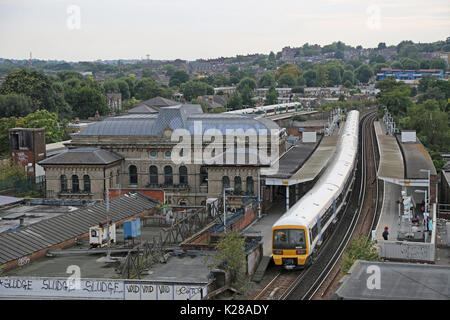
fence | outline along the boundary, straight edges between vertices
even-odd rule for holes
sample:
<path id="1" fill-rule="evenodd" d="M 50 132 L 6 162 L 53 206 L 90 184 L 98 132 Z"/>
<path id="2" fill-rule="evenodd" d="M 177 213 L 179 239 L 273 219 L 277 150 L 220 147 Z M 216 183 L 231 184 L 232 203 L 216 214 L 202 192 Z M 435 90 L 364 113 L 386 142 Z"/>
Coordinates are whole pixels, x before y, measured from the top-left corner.
<path id="1" fill-rule="evenodd" d="M 24 178 L 26 179 L 18 178 L 4 179 L 0 179 L 0 191 L 7 191 L 11 190 L 11 192 L 18 193 L 26 193 L 32 191 L 39 192 L 43 192 L 45 189 L 45 176 L 40 176 L 35 179 L 33 178 Z"/>

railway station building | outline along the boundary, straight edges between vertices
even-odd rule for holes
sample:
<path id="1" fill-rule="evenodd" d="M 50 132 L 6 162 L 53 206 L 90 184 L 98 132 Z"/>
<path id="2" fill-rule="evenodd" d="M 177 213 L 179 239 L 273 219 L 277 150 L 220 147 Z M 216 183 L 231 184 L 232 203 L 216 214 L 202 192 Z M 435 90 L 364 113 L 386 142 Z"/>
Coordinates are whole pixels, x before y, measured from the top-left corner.
<path id="1" fill-rule="evenodd" d="M 286 151 L 286 131 L 274 122 L 259 115 L 231 114 L 204 114 L 200 105 L 181 104 L 160 108 L 159 113 L 139 113 L 107 118 L 91 125 L 79 132 L 72 135 L 72 141 L 66 144 L 69 150 L 39 162 L 45 170 L 46 182 L 46 194 L 48 198 L 93 200 L 98 199 L 105 199 L 107 188 L 112 195 L 130 191 L 141 191 L 151 196 L 155 194 L 163 194 L 162 200 L 171 205 L 200 206 L 209 198 L 221 198 L 223 187 L 233 187 L 233 196 L 244 198 L 250 196 L 256 198 L 260 190 L 259 178 L 262 169 L 270 167 L 271 162 Z M 254 140 L 248 136 L 249 132 L 258 134 L 258 139 Z M 267 156 L 266 161 L 262 161 L 260 154 L 263 150 Z M 210 157 L 208 161 L 204 160 L 206 150 Z M 262 139 L 260 133 L 267 133 L 266 140 Z M 227 141 L 229 131 L 233 134 L 231 139 Z M 223 139 L 216 140 L 216 134 L 221 135 Z M 184 134 L 188 135 L 189 141 L 184 141 Z"/>

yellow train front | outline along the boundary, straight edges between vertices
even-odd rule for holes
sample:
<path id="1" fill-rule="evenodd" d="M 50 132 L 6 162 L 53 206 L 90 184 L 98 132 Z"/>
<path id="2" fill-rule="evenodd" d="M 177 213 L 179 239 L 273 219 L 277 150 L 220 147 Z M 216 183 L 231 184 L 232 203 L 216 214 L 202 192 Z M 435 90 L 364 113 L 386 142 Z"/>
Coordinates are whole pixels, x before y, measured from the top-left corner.
<path id="1" fill-rule="evenodd" d="M 273 258 L 275 265 L 283 266 L 287 269 L 293 269 L 297 267 L 303 267 L 307 264 L 308 260 L 309 247 L 308 245 L 306 228 L 301 226 L 277 226 L 272 229 L 272 248 Z"/>

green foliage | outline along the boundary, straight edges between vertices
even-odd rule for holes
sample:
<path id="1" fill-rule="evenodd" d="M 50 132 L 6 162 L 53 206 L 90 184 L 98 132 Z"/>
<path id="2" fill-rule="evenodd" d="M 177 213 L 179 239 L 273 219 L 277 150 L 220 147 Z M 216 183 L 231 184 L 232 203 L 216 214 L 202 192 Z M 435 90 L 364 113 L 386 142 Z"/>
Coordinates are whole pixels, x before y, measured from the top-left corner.
<path id="1" fill-rule="evenodd" d="M 363 64 L 361 65 L 355 69 L 354 73 L 357 80 L 364 84 L 368 83 L 370 78 L 373 76 L 372 71 L 367 65 Z"/>
<path id="2" fill-rule="evenodd" d="M 301 73 L 298 67 L 295 65 L 289 63 L 285 63 L 279 67 L 275 74 L 275 79 L 278 80 L 279 80 L 282 75 L 288 73 L 286 74 L 291 74 L 292 76 L 295 80 L 299 77 Z"/>
<path id="3" fill-rule="evenodd" d="M 23 69 L 14 71 L 7 76 L 0 87 L 0 94 L 19 94 L 27 96 L 31 98 L 33 106 L 33 111 L 41 109 L 45 109 L 51 112 L 55 112 L 62 115 L 70 114 L 70 110 L 64 100 L 53 88 L 51 79 L 47 76 L 40 72 Z"/>
<path id="4" fill-rule="evenodd" d="M 84 86 L 79 88 L 74 91 L 74 95 L 72 107 L 74 115 L 82 119 L 86 119 L 95 116 L 96 112 L 98 111 L 100 115 L 104 115 L 108 112 L 108 108 L 106 102 L 106 98 L 104 94 L 100 91 L 96 89 L 89 86 Z"/>
<path id="5" fill-rule="evenodd" d="M 296 80 L 292 74 L 290 73 L 285 73 L 281 75 L 278 80 L 278 87 L 292 87 L 296 84 Z"/>
<path id="6" fill-rule="evenodd" d="M 258 84 L 260 88 L 266 87 L 270 87 L 275 85 L 275 80 L 274 73 L 270 72 L 265 72 L 261 77 L 259 80 Z"/>
<path id="7" fill-rule="evenodd" d="M 378 261 L 380 260 L 375 246 L 375 242 L 364 236 L 359 236 L 354 240 L 349 243 L 344 252 L 343 257 L 341 269 L 343 274 L 346 274 L 350 269 L 353 264 L 356 260 L 374 261 Z"/>
<path id="8" fill-rule="evenodd" d="M 241 96 L 236 92 L 227 100 L 226 107 L 227 109 L 232 108 L 230 109 L 234 110 L 242 109 L 243 104 Z"/>
<path id="9" fill-rule="evenodd" d="M 276 91 L 274 86 L 272 86 L 267 92 L 265 98 L 264 105 L 268 105 L 277 104 L 278 102 L 278 95 L 277 91 Z"/>
<path id="10" fill-rule="evenodd" d="M 20 94 L 8 94 L 6 95 L 0 95 L 0 118 L 7 117 L 11 117 L 24 116 L 32 112 L 33 108 L 32 100 L 27 96 Z"/>
<path id="11" fill-rule="evenodd" d="M 197 80 L 191 80 L 181 85 L 181 92 L 183 93 L 184 97 L 187 101 L 192 101 L 190 100 L 195 99 L 200 96 L 209 95 L 214 94 L 214 90 L 212 86 L 209 85 L 204 82 Z"/>
<path id="12" fill-rule="evenodd" d="M 212 269 L 218 268 L 230 273 L 232 285 L 236 289 L 240 290 L 244 289 L 249 283 L 246 273 L 246 264 L 245 241 L 244 237 L 238 232 L 233 231 L 226 234 L 226 236 L 219 241 L 216 247 L 217 253 L 208 259 L 213 259 L 213 264 L 209 266 Z"/>
<path id="13" fill-rule="evenodd" d="M 182 84 L 188 81 L 189 81 L 189 76 L 185 71 L 181 70 L 176 70 L 170 77 L 169 82 L 169 86 L 172 87 L 180 87 L 181 85 Z"/>

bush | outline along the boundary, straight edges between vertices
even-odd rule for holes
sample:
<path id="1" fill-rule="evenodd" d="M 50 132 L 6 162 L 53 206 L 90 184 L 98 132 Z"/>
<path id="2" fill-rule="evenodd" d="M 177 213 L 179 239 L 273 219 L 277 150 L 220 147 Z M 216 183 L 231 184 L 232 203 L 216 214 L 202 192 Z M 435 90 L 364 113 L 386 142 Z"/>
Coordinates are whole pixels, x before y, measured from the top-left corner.
<path id="1" fill-rule="evenodd" d="M 380 260 L 375 246 L 375 242 L 365 236 L 358 236 L 355 240 L 351 241 L 345 250 L 343 257 L 341 269 L 343 274 L 346 274 L 350 269 L 353 264 L 356 260 L 374 261 L 378 261 Z"/>

